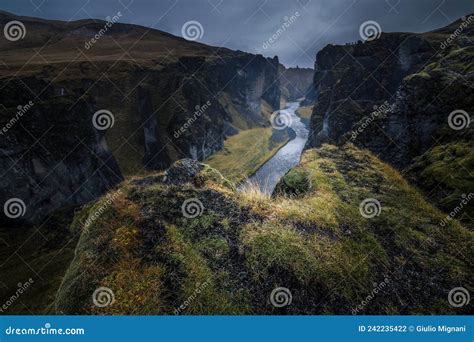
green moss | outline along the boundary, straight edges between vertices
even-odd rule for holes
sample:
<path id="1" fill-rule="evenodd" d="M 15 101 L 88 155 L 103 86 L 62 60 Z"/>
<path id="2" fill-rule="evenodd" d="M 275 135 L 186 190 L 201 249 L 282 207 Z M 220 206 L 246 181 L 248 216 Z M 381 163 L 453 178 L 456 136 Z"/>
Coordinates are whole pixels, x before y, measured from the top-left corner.
<path id="1" fill-rule="evenodd" d="M 197 243 L 197 248 L 206 258 L 211 260 L 216 263 L 228 257 L 228 252 L 229 254 L 230 249 L 227 242 L 224 238 L 217 236 L 211 236 Z"/>
<path id="2" fill-rule="evenodd" d="M 224 177 L 219 171 L 213 168 L 208 165 L 204 164 L 204 166 L 197 177 L 197 183 L 201 185 L 208 184 L 209 182 L 212 183 L 222 186 L 231 190 L 235 190 L 235 185 Z"/>
<path id="3" fill-rule="evenodd" d="M 115 314 L 126 315 L 142 314 L 141 315 L 159 314 L 165 312 L 162 297 L 162 292 L 163 286 L 162 282 L 163 274 L 160 266 L 145 266 L 137 259 L 131 259 L 122 261 L 114 267 L 114 271 L 101 282 L 101 286 L 106 287 L 112 290 L 114 294 L 114 300 L 113 304 L 102 308 L 92 305 L 91 312 L 97 314 L 104 314 L 111 315 Z"/>
<path id="4" fill-rule="evenodd" d="M 372 280 L 371 266 L 374 259 L 384 255 L 380 245 L 374 240 L 366 240 L 359 243 L 347 240 L 339 241 L 332 241 L 328 238 L 315 234 L 304 234 L 289 226 L 282 226 L 278 224 L 266 223 L 262 225 L 251 224 L 246 227 L 242 234 L 242 248 L 253 277 L 259 283 L 285 284 L 290 287 L 302 287 L 311 294 L 313 288 L 331 288 L 338 285 L 338 294 L 352 301 L 363 288 L 364 284 L 369 284 Z M 378 254 L 373 258 L 367 258 L 367 248 L 376 248 Z M 351 279 L 347 279 L 347 270 L 351 270 Z"/>
<path id="5" fill-rule="evenodd" d="M 474 71 L 474 65 L 471 60 L 474 56 L 474 48 L 470 46 L 468 47 L 452 49 L 445 57 L 424 67 L 420 72 L 407 76 L 404 80 L 409 81 L 416 77 L 420 77 L 424 79 L 430 79 L 433 74 L 437 74 L 442 75 L 446 82 L 446 84 L 450 84 L 458 77 L 453 73 L 463 74 L 467 74 Z"/>
<path id="6" fill-rule="evenodd" d="M 468 170 L 474 169 L 474 150 L 471 143 L 459 142 L 436 146 L 414 160 L 408 171 L 409 176 L 423 189 L 428 193 L 434 194 L 431 199 L 441 208 L 448 213 L 455 209 L 461 202 L 464 196 L 474 192 L 474 181 Z M 457 218 L 469 223 L 469 217 L 473 217 L 474 211 L 473 206 L 468 206 L 462 211 L 467 213 L 467 217 L 463 217 L 461 213 Z"/>
<path id="7" fill-rule="evenodd" d="M 301 283 L 307 284 L 317 275 L 319 267 L 318 259 L 322 256 L 322 251 L 319 251 L 317 245 L 313 245 L 306 240 L 301 234 L 290 227 L 285 227 L 266 223 L 263 226 L 252 224 L 245 228 L 242 235 L 242 245 L 245 251 L 246 259 L 254 278 L 259 282 L 263 282 L 269 277 L 277 278 L 291 274 Z"/>
<path id="8" fill-rule="evenodd" d="M 225 313 L 233 313 L 237 310 L 232 304 L 230 294 L 224 292 L 216 287 L 216 276 L 209 267 L 205 259 L 194 245 L 185 239 L 178 229 L 173 226 L 166 227 L 166 243 L 157 247 L 158 251 L 166 255 L 169 260 L 166 263 L 168 269 L 167 274 L 168 280 L 178 287 L 179 294 L 178 298 L 175 302 L 177 307 L 181 313 L 192 314 L 211 314 L 216 312 Z M 204 247 L 201 243 L 200 248 Z"/>
<path id="9" fill-rule="evenodd" d="M 420 78 L 427 79 L 431 78 L 431 77 L 430 73 L 426 70 L 423 70 L 417 73 L 411 74 L 405 77 L 404 80 L 406 81 L 410 81 L 415 78 Z"/>
<path id="10" fill-rule="evenodd" d="M 196 217 L 191 220 L 185 220 L 185 223 L 183 223 L 183 231 L 186 235 L 195 240 L 207 235 L 211 234 L 215 228 L 219 223 L 220 219 L 220 216 L 213 212 L 205 212 L 197 217 Z"/>
<path id="11" fill-rule="evenodd" d="M 309 175 L 306 171 L 296 168 L 289 171 L 281 180 L 275 190 L 275 194 L 277 195 L 281 194 L 292 197 L 297 197 L 302 196 L 311 190 L 312 184 Z"/>
<path id="12" fill-rule="evenodd" d="M 75 226 L 71 229 L 76 232 L 82 232 L 76 250 L 74 259 L 64 277 L 62 286 L 58 292 L 55 303 L 56 311 L 66 313 L 86 313 L 95 308 L 90 307 L 90 299 L 94 291 L 109 274 L 121 260 L 126 260 L 133 257 L 140 243 L 132 238 L 139 232 L 136 226 L 140 222 L 138 207 L 126 198 L 124 188 L 105 196 L 95 204 L 84 209 L 87 213 L 81 213 L 80 217 L 87 218 L 86 221 L 75 220 Z"/>

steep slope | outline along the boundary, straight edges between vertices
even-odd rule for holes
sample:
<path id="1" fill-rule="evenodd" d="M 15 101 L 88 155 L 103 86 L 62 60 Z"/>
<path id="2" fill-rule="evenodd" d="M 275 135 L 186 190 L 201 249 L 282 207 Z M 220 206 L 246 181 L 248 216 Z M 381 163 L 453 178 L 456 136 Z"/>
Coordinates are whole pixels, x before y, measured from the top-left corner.
<path id="1" fill-rule="evenodd" d="M 57 313 L 135 314 L 275 314 L 426 313 L 463 313 L 467 308 L 455 309 L 446 301 L 449 290 L 461 284 L 471 291 L 472 279 L 469 266 L 472 259 L 473 234 L 453 219 L 443 227 L 439 224 L 445 215 L 435 209 L 394 170 L 371 154 L 349 145 L 341 148 L 325 145 L 321 148 L 306 151 L 299 166 L 291 171 L 279 185 L 279 195 L 273 198 L 251 191 L 239 193 L 216 170 L 189 160 L 179 161 L 165 173 L 125 182 L 121 187 L 77 215 L 72 230 L 82 233 L 73 259 L 53 305 Z M 279 286 L 289 289 L 282 295 L 290 305 L 278 307 L 270 295 Z M 91 300 L 97 291 L 103 291 L 109 305 L 99 307 Z M 361 205 L 366 199 L 372 199 L 369 205 Z"/>
<path id="2" fill-rule="evenodd" d="M 280 70 L 279 75 L 281 92 L 286 101 L 295 101 L 302 98 L 305 98 L 308 90 L 312 84 L 314 70 L 309 68 L 286 68 L 282 65 L 280 65 Z"/>
<path id="3" fill-rule="evenodd" d="M 95 198 L 128 175 L 151 169 L 165 169 L 175 160 L 186 157 L 202 160 L 222 148 L 225 138 L 242 130 L 269 125 L 268 118 L 270 112 L 279 108 L 278 59 L 267 59 L 261 56 L 207 46 L 155 30 L 138 26 L 115 23 L 118 15 L 107 22 L 92 20 L 64 22 L 17 16 L 1 11 L 0 22 L 1 27 L 13 20 L 21 21 L 26 31 L 25 38 L 16 41 L 2 40 L 0 59 L 0 123 L 3 128 L 0 144 L 0 171 L 9 181 L 3 182 L 0 197 L 2 203 L 13 197 L 22 199 L 28 208 L 22 219 L 29 222 L 37 222 L 59 207 L 84 203 Z"/>
<path id="4" fill-rule="evenodd" d="M 474 112 L 473 84 L 474 76 L 474 57 L 473 30 L 474 15 L 470 15 L 444 28 L 423 34 L 401 33 L 384 33 L 376 40 L 344 46 L 329 45 L 317 54 L 314 83 L 316 99 L 311 121 L 310 137 L 307 144 L 308 149 L 326 142 L 341 144 L 349 141 L 361 147 L 369 149 L 385 161 L 409 173 L 409 178 L 424 190 L 437 205 L 449 212 L 474 190 L 474 179 L 472 175 L 472 165 L 473 133 L 469 123 Z M 474 213 L 471 205 L 467 212 L 471 221 Z"/>

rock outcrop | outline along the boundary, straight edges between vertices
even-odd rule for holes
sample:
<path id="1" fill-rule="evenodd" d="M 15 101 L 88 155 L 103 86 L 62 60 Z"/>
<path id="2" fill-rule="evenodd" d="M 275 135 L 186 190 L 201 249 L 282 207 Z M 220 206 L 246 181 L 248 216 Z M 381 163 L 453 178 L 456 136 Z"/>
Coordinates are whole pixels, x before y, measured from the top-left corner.
<path id="1" fill-rule="evenodd" d="M 432 137 L 439 137 L 442 130 L 448 126 L 448 115 L 456 109 L 462 109 L 472 116 L 474 109 L 474 103 L 468 94 L 472 92 L 472 80 L 474 76 L 472 68 L 473 59 L 472 28 L 464 30 L 462 34 L 446 48 L 442 49 L 442 44 L 456 28 L 463 24 L 460 20 L 446 28 L 425 34 L 393 33 L 382 34 L 380 38 L 373 41 L 343 46 L 329 45 L 318 53 L 315 68 L 314 86 L 317 97 L 314 109 L 308 148 L 320 145 L 325 142 L 342 143 L 350 140 L 360 146 L 368 148 L 393 164 L 402 167 L 407 166 L 413 158 L 426 151 L 433 143 Z"/>
<path id="2" fill-rule="evenodd" d="M 383 33 L 379 39 L 342 46 L 329 45 L 317 54 L 314 83 L 316 98 L 310 126 L 310 134 L 307 144 L 307 149 L 326 143 L 344 144 L 349 141 L 360 147 L 366 148 L 401 170 L 410 169 L 410 179 L 430 195 L 442 195 L 433 202 L 444 203 L 440 207 L 450 212 L 461 199 L 461 195 L 473 192 L 474 183 L 461 175 L 455 176 L 458 181 L 445 184 L 448 174 L 454 175 L 459 168 L 469 169 L 474 157 L 468 151 L 473 149 L 473 133 L 469 123 L 474 112 L 473 86 L 474 74 L 474 29 L 466 21 L 474 22 L 473 14 L 442 29 L 422 34 L 400 33 Z M 443 168 L 444 173 L 434 166 L 435 160 L 441 161 L 447 158 L 452 161 L 451 167 Z M 459 155 L 452 157 L 449 151 L 460 151 Z M 413 160 L 425 154 L 424 162 Z M 433 150 L 437 157 L 429 157 Z M 434 190 L 439 185 L 441 189 Z"/>
<path id="3" fill-rule="evenodd" d="M 20 215 L 9 220 L 9 224 L 26 222 L 38 222 L 46 215 L 66 205 L 79 205 L 98 197 L 123 179 L 121 171 L 109 149 L 104 131 L 95 129 L 91 123 L 95 109 L 93 104 L 81 102 L 67 111 L 77 99 L 70 96 L 59 96 L 55 94 L 55 88 L 49 84 L 34 77 L 19 80 L 13 79 L 3 84 L 1 95 L 3 127 L 0 138 L 0 168 L 2 175 L 1 179 L 0 202 L 5 203 L 10 199 L 22 201 L 24 205 Z M 31 93 L 22 91 L 25 81 L 32 92 L 38 93 L 42 92 L 42 99 L 31 100 Z M 0 220 L 6 224 L 8 210 L 3 210 Z M 25 105 L 18 107 L 19 102 Z M 14 120 L 8 121 L 11 116 Z"/>

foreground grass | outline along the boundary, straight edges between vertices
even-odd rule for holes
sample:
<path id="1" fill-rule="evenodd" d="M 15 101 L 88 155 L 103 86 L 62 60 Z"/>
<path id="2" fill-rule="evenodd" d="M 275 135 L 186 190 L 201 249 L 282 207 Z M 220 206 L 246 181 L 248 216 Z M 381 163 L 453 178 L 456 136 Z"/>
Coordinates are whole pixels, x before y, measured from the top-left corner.
<path id="1" fill-rule="evenodd" d="M 473 234 L 453 219 L 442 227 L 439 222 L 446 216 L 431 205 L 392 168 L 369 153 L 349 145 L 342 148 L 326 145 L 319 149 L 306 151 L 299 166 L 291 170 L 278 185 L 276 195 L 272 197 L 262 194 L 255 187 L 239 193 L 217 171 L 205 166 L 194 176 L 179 184 L 169 183 L 157 175 L 123 183 L 121 195 L 82 234 L 76 250 L 76 255 L 67 272 L 55 302 L 56 312 L 110 314 L 325 314 L 349 314 L 371 295 L 370 302 L 357 312 L 376 314 L 465 313 L 467 309 L 455 309 L 447 302 L 447 293 L 454 287 L 463 286 L 472 291 L 471 261 L 473 257 Z M 99 287 L 108 287 L 114 292 L 116 303 L 103 308 L 92 306 L 91 295 Z M 270 295 L 276 287 L 286 287 L 292 292 L 292 305 L 277 309 L 270 303 Z M 362 216 L 360 204 L 366 199 L 378 200 L 379 206 L 372 217 Z M 201 205 L 195 218 L 183 214 L 182 205 L 188 199 L 199 200 Z M 101 206 L 103 199 L 76 216 L 75 229 Z M 385 287 L 376 296 L 373 292 L 382 282 Z"/>
<path id="2" fill-rule="evenodd" d="M 272 141 L 272 128 L 253 128 L 255 129 L 245 130 L 240 132 L 236 135 L 230 137 L 225 141 L 223 150 L 216 153 L 207 159 L 205 162 L 214 168 L 218 169 L 226 178 L 233 182 L 238 183 L 252 174 L 276 153 L 288 140 L 276 143 Z"/>

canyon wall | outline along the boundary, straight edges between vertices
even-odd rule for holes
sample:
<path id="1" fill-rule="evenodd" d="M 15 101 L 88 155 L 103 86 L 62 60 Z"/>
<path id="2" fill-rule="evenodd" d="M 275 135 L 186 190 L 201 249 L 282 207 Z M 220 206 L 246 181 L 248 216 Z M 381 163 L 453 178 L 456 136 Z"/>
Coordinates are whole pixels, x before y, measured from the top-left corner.
<path id="1" fill-rule="evenodd" d="M 280 65 L 280 85 L 282 92 L 282 96 L 288 101 L 295 101 L 302 98 L 305 98 L 309 89 L 312 88 L 312 83 L 314 74 L 314 70 L 309 68 L 286 68 L 282 65 Z"/>
<path id="2" fill-rule="evenodd" d="M 319 146 L 323 143 L 344 143 L 348 141 L 369 149 L 394 165 L 402 168 L 408 165 L 414 157 L 423 153 L 433 145 L 433 137 L 439 142 L 443 140 L 459 139 L 469 132 L 457 132 L 447 130 L 449 113 L 460 108 L 468 113 L 474 112 L 474 103 L 469 95 L 472 91 L 473 72 L 472 67 L 473 58 L 472 29 L 468 30 L 447 48 L 440 48 L 443 42 L 462 22 L 458 21 L 448 27 L 425 34 L 395 33 L 382 34 L 378 40 L 342 46 L 328 45 L 317 54 L 314 83 L 316 98 L 307 148 Z"/>
<path id="3" fill-rule="evenodd" d="M 221 48 L 214 48 L 157 31 L 133 25 L 116 24 L 92 46 L 83 46 L 103 26 L 103 22 L 83 20 L 69 23 L 16 16 L 3 12 L 0 15 L 0 25 L 13 19 L 21 20 L 28 29 L 28 36 L 20 42 L 2 42 L 3 63 L 0 67 L 0 125 L 3 129 L 0 139 L 1 204 L 13 197 L 24 201 L 26 209 L 22 219 L 28 222 L 37 222 L 53 211 L 64 206 L 82 204 L 94 199 L 129 175 L 166 168 L 175 160 L 183 158 L 204 159 L 222 148 L 226 137 L 248 128 L 269 126 L 268 113 L 279 108 L 280 94 L 277 56 L 273 59 Z M 42 49 L 41 56 L 34 53 L 36 49 Z M 2 216 L 2 220 L 14 221 Z"/>
<path id="4" fill-rule="evenodd" d="M 474 162 L 472 129 L 469 125 L 474 109 L 473 91 L 474 69 L 474 45 L 472 40 L 474 29 L 466 23 L 472 15 L 439 30 L 421 34 L 405 33 L 384 33 L 376 40 L 340 46 L 328 45 L 318 53 L 315 66 L 314 90 L 316 97 L 310 125 L 310 134 L 306 148 L 318 147 L 325 143 L 342 144 L 349 142 L 373 152 L 383 160 L 403 171 L 411 181 L 425 191 L 426 195 L 441 208 L 449 212 L 468 194 L 474 192 L 474 185 L 468 171 Z M 461 32 L 453 37 L 454 32 Z"/>

